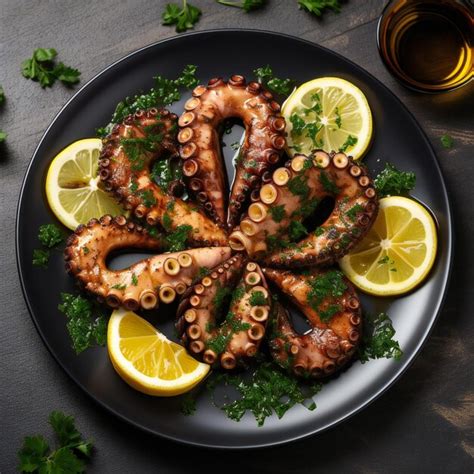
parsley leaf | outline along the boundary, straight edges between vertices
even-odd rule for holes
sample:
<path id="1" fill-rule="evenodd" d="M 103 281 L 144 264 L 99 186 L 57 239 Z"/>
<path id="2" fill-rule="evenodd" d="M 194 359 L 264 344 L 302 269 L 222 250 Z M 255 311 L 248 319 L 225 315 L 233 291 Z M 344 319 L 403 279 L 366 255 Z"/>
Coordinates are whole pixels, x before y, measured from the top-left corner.
<path id="1" fill-rule="evenodd" d="M 249 301 L 250 305 L 253 306 L 263 306 L 267 304 L 267 302 L 263 292 L 261 291 L 253 291 L 250 296 Z"/>
<path id="2" fill-rule="evenodd" d="M 233 1 L 221 0 L 217 0 L 217 3 L 224 5 L 243 9 L 246 12 L 250 12 L 250 11 L 258 9 L 262 7 L 266 4 L 266 0 L 249 0 Z"/>
<path id="3" fill-rule="evenodd" d="M 176 230 L 165 237 L 166 241 L 168 245 L 168 250 L 171 252 L 175 252 L 180 251 L 185 249 L 186 240 L 188 239 L 189 234 L 192 230 L 192 227 L 189 225 L 180 225 L 175 229 Z M 167 216 L 167 214 L 164 215 Z"/>
<path id="4" fill-rule="evenodd" d="M 387 162 L 384 170 L 378 174 L 374 181 L 374 184 L 380 198 L 391 195 L 398 195 L 409 192 L 415 187 L 416 181 L 416 175 L 412 172 L 406 172 L 400 171 L 393 165 Z"/>
<path id="5" fill-rule="evenodd" d="M 440 140 L 443 147 L 447 149 L 451 149 L 452 148 L 454 144 L 454 140 L 450 135 L 446 134 L 445 134 L 440 137 Z"/>
<path id="6" fill-rule="evenodd" d="M 63 234 L 59 228 L 59 227 L 54 224 L 46 224 L 40 226 L 39 231 L 38 238 L 42 244 L 46 247 L 51 248 L 57 245 L 62 242 L 64 238 Z"/>
<path id="7" fill-rule="evenodd" d="M 5 141 L 7 137 L 7 133 L 1 130 L 0 131 L 0 143 L 4 142 Z"/>
<path id="8" fill-rule="evenodd" d="M 39 266 L 44 268 L 48 268 L 47 267 L 49 260 L 50 254 L 49 250 L 43 249 L 34 249 L 33 251 L 33 255 L 32 262 L 34 266 Z"/>
<path id="9" fill-rule="evenodd" d="M 299 8 L 304 9 L 313 14 L 319 17 L 323 15 L 325 9 L 330 9 L 337 13 L 339 13 L 341 9 L 340 0 L 298 0 Z"/>
<path id="10" fill-rule="evenodd" d="M 24 77 L 40 83 L 41 87 L 50 87 L 58 80 L 67 85 L 76 84 L 79 80 L 80 72 L 76 69 L 66 66 L 61 62 L 56 65 L 55 60 L 58 53 L 54 48 L 39 48 L 34 51 L 33 56 L 22 63 L 22 73 Z"/>
<path id="11" fill-rule="evenodd" d="M 290 240 L 294 242 L 300 240 L 300 239 L 308 234 L 307 230 L 303 224 L 301 222 L 297 221 L 291 221 L 291 222 L 288 229 L 288 235 Z"/>
<path id="12" fill-rule="evenodd" d="M 67 316 L 67 328 L 72 341 L 73 348 L 77 354 L 94 345 L 94 343 L 104 346 L 106 339 L 106 316 L 102 309 L 84 297 L 66 293 L 61 293 L 61 303 L 57 308 Z"/>
<path id="13" fill-rule="evenodd" d="M 264 67 L 258 68 L 253 71 L 259 82 L 267 87 L 271 91 L 284 96 L 288 96 L 292 90 L 294 86 L 294 81 L 288 78 L 286 79 L 282 79 L 275 77 L 271 68 L 268 64 Z"/>
<path id="14" fill-rule="evenodd" d="M 270 207 L 270 212 L 273 220 L 277 223 L 281 222 L 286 215 L 285 209 L 285 205 L 277 205 L 279 206 L 274 206 Z"/>
<path id="15" fill-rule="evenodd" d="M 362 363 L 366 363 L 369 359 L 392 358 L 399 360 L 404 355 L 397 341 L 393 339 L 395 332 L 392 322 L 387 313 L 381 313 L 377 315 L 366 315 L 365 320 L 364 334 L 361 345 L 359 349 L 359 357 Z"/>
<path id="16" fill-rule="evenodd" d="M 5 95 L 3 87 L 0 84 L 0 105 L 3 105 L 5 101 Z"/>
<path id="17" fill-rule="evenodd" d="M 163 24 L 168 26 L 172 25 L 176 25 L 176 32 L 183 32 L 194 27 L 194 25 L 198 22 L 201 15 L 201 10 L 198 8 L 188 3 L 187 0 L 182 0 L 182 6 L 175 3 L 170 3 L 166 5 L 165 10 L 162 15 Z"/>
<path id="18" fill-rule="evenodd" d="M 49 422 L 55 433 L 59 444 L 56 450 L 51 451 L 46 439 L 41 435 L 25 437 L 21 448 L 18 453 L 19 461 L 18 470 L 23 473 L 30 472 L 37 472 L 47 474 L 60 473 L 77 474 L 85 472 L 85 465 L 92 452 L 92 443 L 89 441 L 85 441 L 77 430 L 74 423 L 74 418 L 58 411 L 54 411 L 50 414 Z"/>
<path id="19" fill-rule="evenodd" d="M 353 135 L 348 135 L 347 139 L 339 149 L 339 152 L 346 152 L 348 148 L 354 146 L 357 142 L 358 141 L 357 137 L 351 136 Z"/>

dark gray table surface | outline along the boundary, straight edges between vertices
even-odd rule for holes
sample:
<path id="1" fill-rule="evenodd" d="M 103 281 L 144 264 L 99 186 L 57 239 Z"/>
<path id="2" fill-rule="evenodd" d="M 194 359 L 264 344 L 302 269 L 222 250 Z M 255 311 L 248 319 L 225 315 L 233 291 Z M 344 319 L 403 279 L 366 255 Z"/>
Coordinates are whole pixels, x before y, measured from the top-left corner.
<path id="1" fill-rule="evenodd" d="M 95 439 L 96 451 L 89 472 L 171 473 L 239 471 L 261 473 L 356 472 L 366 473 L 431 472 L 472 472 L 474 466 L 473 315 L 471 300 L 474 279 L 472 243 L 474 215 L 473 164 L 474 84 L 446 95 L 432 96 L 413 93 L 398 85 L 382 66 L 375 43 L 376 26 L 384 1 L 348 0 L 339 15 L 330 12 L 320 21 L 297 9 L 296 0 L 270 0 L 267 9 L 250 14 L 220 6 L 210 0 L 193 0 L 204 12 L 196 30 L 220 27 L 246 27 L 284 32 L 318 43 L 342 54 L 366 69 L 390 88 L 414 114 L 428 135 L 438 156 L 447 184 L 454 212 L 456 243 L 456 260 L 447 300 L 434 331 L 417 360 L 397 384 L 368 408 L 348 421 L 321 435 L 291 445 L 249 453 L 218 452 L 185 447 L 147 435 L 116 419 L 94 404 L 63 372 L 45 348 L 28 314 L 21 291 L 15 262 L 14 233 L 15 214 L 20 185 L 34 149 L 49 122 L 74 92 L 58 84 L 47 91 L 20 76 L 20 63 L 37 47 L 56 47 L 60 52 L 60 59 L 81 69 L 82 84 L 113 61 L 140 47 L 175 34 L 174 29 L 161 26 L 161 13 L 166 2 L 162 0 L 41 1 L 0 0 L 0 81 L 9 99 L 0 114 L 0 128 L 8 131 L 7 145 L 0 148 L 0 211 L 3 224 L 0 228 L 1 279 L 0 284 L 0 473 L 15 472 L 16 454 L 25 435 L 49 431 L 46 421 L 51 410 L 59 409 L 76 416 L 78 428 L 86 435 Z M 439 137 L 446 132 L 454 138 L 455 146 L 450 150 L 442 149 Z"/>

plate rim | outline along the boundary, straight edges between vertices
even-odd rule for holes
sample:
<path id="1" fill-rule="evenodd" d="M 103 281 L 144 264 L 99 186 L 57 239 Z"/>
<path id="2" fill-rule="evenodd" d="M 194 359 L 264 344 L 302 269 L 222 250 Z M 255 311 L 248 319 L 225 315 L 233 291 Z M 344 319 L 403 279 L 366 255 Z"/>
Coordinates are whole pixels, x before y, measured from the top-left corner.
<path id="1" fill-rule="evenodd" d="M 71 96 L 56 114 L 42 135 L 30 159 L 23 178 L 17 203 L 15 222 L 15 252 L 17 269 L 22 292 L 29 314 L 42 341 L 53 358 L 75 384 L 91 399 L 101 407 L 121 420 L 146 433 L 172 441 L 182 445 L 222 450 L 260 449 L 285 445 L 314 436 L 337 426 L 368 407 L 394 385 L 410 367 L 421 352 L 432 331 L 445 303 L 452 275 L 454 252 L 453 212 L 445 180 L 440 167 L 438 158 L 425 132 L 411 111 L 385 84 L 365 69 L 341 54 L 312 41 L 287 34 L 263 29 L 243 28 L 214 28 L 185 33 L 165 38 L 132 51 L 113 62 L 97 73 Z M 24 277 L 20 264 L 19 235 L 20 209 L 28 177 L 38 152 L 51 129 L 69 104 L 85 91 L 101 76 L 118 64 L 146 50 L 190 36 L 208 35 L 216 33 L 254 33 L 282 38 L 318 48 L 348 63 L 354 68 L 376 82 L 402 107 L 421 136 L 434 159 L 435 169 L 440 178 L 442 193 L 447 206 L 446 223 L 448 239 L 446 251 L 447 265 L 442 281 L 443 290 L 437 301 L 428 325 L 409 359 L 405 360 L 390 380 L 386 381 L 381 388 L 372 394 L 365 401 L 335 420 L 326 423 L 318 428 L 280 440 L 255 444 L 237 445 L 217 445 L 209 443 L 190 441 L 151 429 L 122 414 L 92 394 L 81 382 L 77 380 L 54 352 L 36 320 L 25 286 Z"/>

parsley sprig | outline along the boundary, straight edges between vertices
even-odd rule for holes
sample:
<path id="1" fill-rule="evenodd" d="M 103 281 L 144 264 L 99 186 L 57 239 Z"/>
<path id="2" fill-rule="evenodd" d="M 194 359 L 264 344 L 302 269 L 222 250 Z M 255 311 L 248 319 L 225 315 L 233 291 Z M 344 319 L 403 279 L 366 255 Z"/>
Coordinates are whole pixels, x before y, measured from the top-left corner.
<path id="1" fill-rule="evenodd" d="M 377 315 L 365 315 L 364 322 L 365 322 L 364 333 L 361 345 L 359 349 L 359 357 L 362 363 L 366 362 L 370 359 L 389 358 L 393 358 L 398 361 L 404 355 L 397 341 L 393 339 L 395 332 L 392 322 L 387 313 L 384 312 Z"/>
<path id="2" fill-rule="evenodd" d="M 181 5 L 174 3 L 170 3 L 166 5 L 165 10 L 162 15 L 163 25 L 170 26 L 175 24 L 176 32 L 183 32 L 194 27 L 194 25 L 198 22 L 201 15 L 201 10 L 187 2 L 187 0 L 183 0 Z"/>
<path id="3" fill-rule="evenodd" d="M 61 62 L 57 63 L 55 62 L 58 52 L 53 48 L 37 48 L 30 59 L 25 60 L 22 64 L 22 73 L 24 77 L 40 83 L 42 88 L 50 87 L 58 80 L 67 85 L 71 85 L 76 84 L 79 80 L 80 72 L 76 69 L 70 67 Z"/>
<path id="4" fill-rule="evenodd" d="M 42 435 L 28 436 L 24 438 L 23 444 L 18 453 L 19 463 L 18 470 L 23 473 L 30 473 L 37 472 L 46 474 L 61 473 L 75 474 L 84 472 L 86 464 L 90 458 L 93 447 L 92 442 L 84 440 L 75 426 L 74 418 L 59 411 L 53 411 L 49 417 L 49 422 L 56 436 L 59 445 L 53 451 L 50 447 L 47 440 Z"/>
<path id="5" fill-rule="evenodd" d="M 454 143 L 454 139 L 448 134 L 445 134 L 440 137 L 440 140 L 443 147 L 447 149 L 451 149 L 453 147 Z"/>
<path id="6" fill-rule="evenodd" d="M 298 0 L 299 8 L 307 11 L 313 14 L 318 17 L 322 16 L 326 9 L 330 9 L 337 13 L 341 12 L 341 7 L 340 0 Z"/>
<path id="7" fill-rule="evenodd" d="M 50 249 L 51 249 L 59 245 L 64 239 L 64 235 L 57 225 L 53 224 L 47 224 L 39 226 L 38 239 L 42 244 L 44 248 L 40 249 L 33 249 L 33 255 L 32 262 L 34 266 L 38 266 L 46 268 L 49 262 L 50 254 Z"/>
<path id="8" fill-rule="evenodd" d="M 294 81 L 288 78 L 284 79 L 279 78 L 274 75 L 272 68 L 268 65 L 258 68 L 253 71 L 259 82 L 265 86 L 271 91 L 283 96 L 288 96 L 291 92 L 294 86 Z"/>
<path id="9" fill-rule="evenodd" d="M 67 327 L 72 343 L 74 349 L 77 355 L 95 344 L 104 346 L 106 344 L 107 322 L 107 317 L 103 309 L 94 303 L 84 297 L 67 293 L 61 293 L 61 303 L 57 308 L 65 314 L 68 320 Z"/>
<path id="10" fill-rule="evenodd" d="M 375 187 L 380 198 L 391 195 L 398 195 L 407 193 L 415 187 L 416 181 L 415 173 L 411 172 L 406 172 L 398 170 L 395 166 L 387 162 L 384 170 L 377 175 L 374 181 Z"/>
<path id="11" fill-rule="evenodd" d="M 239 8 L 247 12 L 249 12 L 261 8 L 266 4 L 266 0 L 247 0 L 233 1 L 221 0 L 217 0 L 217 3 L 227 6 Z"/>

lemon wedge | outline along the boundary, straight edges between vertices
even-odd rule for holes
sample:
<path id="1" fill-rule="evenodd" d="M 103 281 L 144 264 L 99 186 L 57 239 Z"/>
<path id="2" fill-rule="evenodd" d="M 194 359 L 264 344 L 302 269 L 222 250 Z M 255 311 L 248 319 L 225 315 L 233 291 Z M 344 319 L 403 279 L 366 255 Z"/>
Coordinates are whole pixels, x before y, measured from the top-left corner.
<path id="1" fill-rule="evenodd" d="M 335 77 L 323 77 L 306 82 L 294 91 L 283 104 L 282 113 L 287 122 L 288 144 L 288 150 L 290 154 L 300 153 L 307 154 L 316 149 L 323 149 L 328 152 L 333 151 L 343 151 L 357 160 L 364 155 L 370 144 L 373 132 L 372 115 L 367 99 L 361 90 L 353 84 L 343 79 Z"/>
<path id="2" fill-rule="evenodd" d="M 66 227 L 73 230 L 80 224 L 85 224 L 92 218 L 99 218 L 105 214 L 118 215 L 126 213 L 121 207 L 101 186 L 100 180 L 97 174 L 98 161 L 102 146 L 101 140 L 97 138 L 88 138 L 74 142 L 58 154 L 50 164 L 46 180 L 46 194 L 49 205 L 56 216 Z"/>
<path id="3" fill-rule="evenodd" d="M 197 361 L 189 355 L 184 347 L 169 340 L 147 321 L 130 311 L 120 309 L 113 312 L 109 321 L 107 339 L 108 352 L 114 368 L 124 381 L 137 390 L 150 395 L 161 396 L 173 396 L 187 392 L 203 380 L 210 370 L 210 366 Z"/>
<path id="4" fill-rule="evenodd" d="M 339 263 L 346 276 L 360 289 L 370 294 L 382 296 L 405 294 L 418 285 L 425 279 L 433 265 L 437 249 L 437 236 L 435 223 L 430 213 L 419 203 L 411 199 L 399 196 L 392 196 L 380 200 L 380 208 L 375 223 L 361 243 L 349 254 L 342 258 Z"/>

